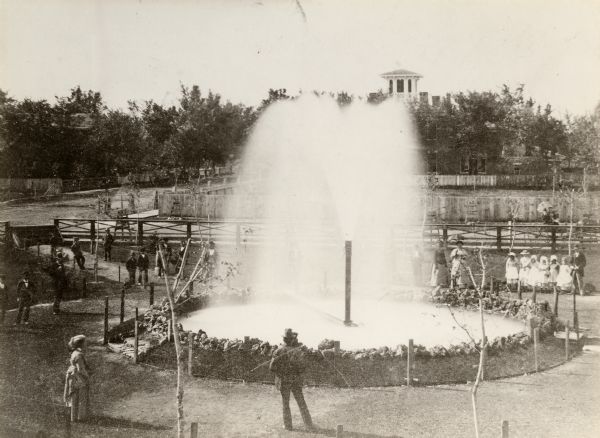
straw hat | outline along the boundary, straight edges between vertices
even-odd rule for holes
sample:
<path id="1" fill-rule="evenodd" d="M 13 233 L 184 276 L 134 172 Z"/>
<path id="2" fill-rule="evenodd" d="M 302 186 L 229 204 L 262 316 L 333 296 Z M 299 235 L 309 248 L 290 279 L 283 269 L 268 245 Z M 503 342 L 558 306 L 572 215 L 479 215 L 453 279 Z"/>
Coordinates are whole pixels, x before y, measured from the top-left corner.
<path id="1" fill-rule="evenodd" d="M 72 349 L 75 349 L 81 346 L 82 346 L 86 339 L 85 335 L 81 334 L 73 337 L 72 337 L 68 343 L 68 347 Z"/>
<path id="2" fill-rule="evenodd" d="M 528 250 L 526 249 L 522 251 L 519 253 L 522 255 L 528 255 L 530 254 Z"/>
<path id="3" fill-rule="evenodd" d="M 514 256 L 513 257 L 517 255 L 515 253 L 511 251 L 511 252 L 508 253 L 509 258 L 510 256 Z"/>
<path id="4" fill-rule="evenodd" d="M 558 259 L 557 255 L 551 255 L 550 257 L 550 261 L 558 261 Z"/>

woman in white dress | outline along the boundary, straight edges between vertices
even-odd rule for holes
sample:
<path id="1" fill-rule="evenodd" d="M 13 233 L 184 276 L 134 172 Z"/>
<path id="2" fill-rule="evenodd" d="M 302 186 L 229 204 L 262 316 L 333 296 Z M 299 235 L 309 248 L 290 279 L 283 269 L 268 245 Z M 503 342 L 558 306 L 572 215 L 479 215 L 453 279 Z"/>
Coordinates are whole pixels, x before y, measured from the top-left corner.
<path id="1" fill-rule="evenodd" d="M 516 258 L 516 254 L 513 252 L 509 252 L 508 257 L 506 263 L 505 273 L 507 285 L 511 290 L 517 285 L 519 278 L 519 264 Z"/>
<path id="2" fill-rule="evenodd" d="M 528 286 L 529 273 L 531 260 L 528 250 L 524 249 L 520 254 L 521 256 L 519 260 L 520 265 L 519 276 L 519 281 L 522 287 Z"/>

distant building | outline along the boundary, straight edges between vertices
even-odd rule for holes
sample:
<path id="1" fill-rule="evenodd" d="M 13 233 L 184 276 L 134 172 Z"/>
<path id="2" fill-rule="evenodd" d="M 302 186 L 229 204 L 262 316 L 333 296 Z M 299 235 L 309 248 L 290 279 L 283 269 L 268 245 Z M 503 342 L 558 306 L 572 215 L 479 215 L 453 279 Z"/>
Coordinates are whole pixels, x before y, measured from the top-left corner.
<path id="1" fill-rule="evenodd" d="M 418 73 L 403 69 L 396 70 L 381 74 L 381 77 L 388 81 L 388 94 L 404 98 L 419 98 L 418 86 L 418 82 L 423 76 Z"/>

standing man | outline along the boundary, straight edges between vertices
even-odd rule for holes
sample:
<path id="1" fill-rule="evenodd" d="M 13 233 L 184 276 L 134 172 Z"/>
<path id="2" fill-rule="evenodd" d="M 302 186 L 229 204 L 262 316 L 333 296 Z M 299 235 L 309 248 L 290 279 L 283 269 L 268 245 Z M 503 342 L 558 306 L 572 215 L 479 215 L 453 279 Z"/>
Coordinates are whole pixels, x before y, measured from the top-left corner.
<path id="1" fill-rule="evenodd" d="M 111 260 L 111 256 L 112 246 L 114 241 L 114 237 L 111 233 L 109 228 L 107 228 L 106 233 L 104 237 L 103 243 L 104 249 L 104 260 L 107 261 L 113 261 Z"/>
<path id="2" fill-rule="evenodd" d="M 579 293 L 580 295 L 584 295 L 584 269 L 586 265 L 586 258 L 579 246 L 575 244 L 573 256 L 574 274 L 574 284 L 575 288 Z"/>
<path id="3" fill-rule="evenodd" d="M 144 248 L 142 248 L 138 257 L 137 262 L 137 266 L 139 274 L 138 277 L 138 285 L 145 287 L 148 282 L 149 259 L 146 253 Z"/>
<path id="4" fill-rule="evenodd" d="M 305 368 L 303 357 L 302 346 L 297 339 L 297 333 L 288 328 L 285 330 L 283 338 L 284 343 L 274 352 L 269 368 L 275 375 L 275 384 L 280 391 L 282 396 L 284 429 L 288 430 L 292 430 L 292 418 L 289 404 L 290 400 L 290 393 L 292 393 L 298 405 L 304 422 L 307 429 L 312 432 L 315 429 L 306 403 L 302 392 L 303 380 L 302 375 Z"/>
<path id="5" fill-rule="evenodd" d="M 50 235 L 49 241 L 51 252 L 51 257 L 55 257 L 57 252 L 57 248 L 59 247 L 60 243 L 60 239 L 56 236 L 54 232 L 51 232 Z"/>
<path id="6" fill-rule="evenodd" d="M 126 262 L 126 271 L 127 269 L 129 275 L 129 279 L 127 284 L 131 286 L 135 285 L 135 276 L 137 267 L 137 263 L 136 254 L 134 251 L 131 251 L 129 259 Z"/>
<path id="7" fill-rule="evenodd" d="M 0 319 L 0 325 L 4 325 L 5 316 L 8 305 L 8 290 L 7 286 L 5 282 L 5 275 L 0 273 Z"/>
<path id="8" fill-rule="evenodd" d="M 62 253 L 59 253 L 56 258 L 53 262 L 50 272 L 54 285 L 54 290 L 55 296 L 53 306 L 53 313 L 57 316 L 60 312 L 60 304 L 62 300 L 64 290 L 66 289 L 67 283 L 67 278 L 65 269 L 62 257 Z"/>
<path id="9" fill-rule="evenodd" d="M 23 320 L 24 324 L 29 324 L 29 320 L 30 308 L 33 302 L 33 298 L 36 291 L 35 284 L 30 280 L 28 271 L 23 271 L 23 278 L 18 282 L 17 287 L 18 307 L 18 311 L 16 321 L 17 326 Z"/>
<path id="10" fill-rule="evenodd" d="M 75 237 L 72 244 L 71 248 L 72 254 L 73 252 L 74 259 L 81 270 L 85 270 L 85 257 L 83 256 L 83 252 L 82 252 L 78 237 Z"/>

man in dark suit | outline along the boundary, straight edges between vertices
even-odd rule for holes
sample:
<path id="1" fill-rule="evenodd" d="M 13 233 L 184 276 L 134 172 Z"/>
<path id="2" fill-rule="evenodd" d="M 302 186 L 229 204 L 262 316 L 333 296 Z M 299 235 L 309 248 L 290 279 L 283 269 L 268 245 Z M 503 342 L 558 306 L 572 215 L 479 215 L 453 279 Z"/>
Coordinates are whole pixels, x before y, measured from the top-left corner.
<path id="1" fill-rule="evenodd" d="M 302 392 L 303 380 L 302 376 L 305 367 L 303 357 L 302 346 L 297 339 L 297 334 L 290 329 L 286 329 L 283 338 L 284 343 L 274 352 L 269 369 L 276 375 L 275 384 L 280 391 L 282 396 L 284 429 L 288 430 L 292 430 L 292 418 L 289 404 L 290 400 L 290 393 L 292 393 L 299 407 L 305 425 L 308 430 L 314 430 L 314 426 L 306 403 Z"/>
<path id="2" fill-rule="evenodd" d="M 584 269 L 586 265 L 586 258 L 578 245 L 575 245 L 574 249 L 573 258 L 573 264 L 575 268 L 573 272 L 574 272 L 574 282 L 575 290 L 579 292 L 580 295 L 584 295 Z"/>

